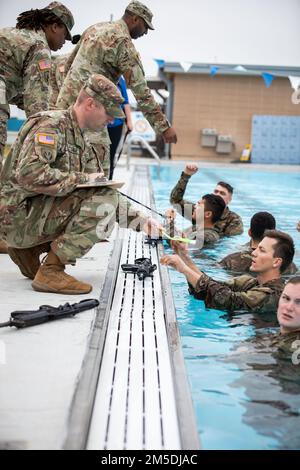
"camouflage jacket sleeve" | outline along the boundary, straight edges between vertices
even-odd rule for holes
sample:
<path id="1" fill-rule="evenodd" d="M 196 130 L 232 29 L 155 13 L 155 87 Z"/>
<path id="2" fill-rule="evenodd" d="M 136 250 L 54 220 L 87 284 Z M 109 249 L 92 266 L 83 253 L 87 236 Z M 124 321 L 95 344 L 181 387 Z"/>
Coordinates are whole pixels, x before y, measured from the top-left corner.
<path id="1" fill-rule="evenodd" d="M 231 212 L 223 234 L 227 236 L 239 235 L 242 234 L 244 229 L 242 220 L 240 216 L 234 212 Z"/>
<path id="2" fill-rule="evenodd" d="M 195 204 L 189 201 L 184 199 L 184 196 L 186 189 L 190 176 L 182 172 L 181 176 L 179 180 L 176 185 L 171 192 L 170 199 L 171 203 L 181 215 L 190 221 L 192 221 L 192 214 Z"/>
<path id="3" fill-rule="evenodd" d="M 220 237 L 218 234 L 215 230 L 204 230 L 204 245 L 210 245 L 215 243 L 219 241 Z"/>
<path id="4" fill-rule="evenodd" d="M 143 67 L 138 53 L 130 40 L 123 40 L 118 47 L 118 63 L 126 81 L 127 86 L 131 89 L 138 103 L 139 107 L 157 133 L 162 133 L 170 127 L 170 125 L 162 111 L 159 105 L 155 100 L 147 84 Z"/>
<path id="5" fill-rule="evenodd" d="M 23 95 L 24 109 L 27 117 L 28 117 L 38 112 L 48 110 L 50 95 L 50 82 L 51 60 L 50 50 L 41 42 L 39 42 L 30 49 L 25 59 L 23 69 Z"/>
<path id="6" fill-rule="evenodd" d="M 226 269 L 228 269 L 232 271 L 241 272 L 248 272 L 252 261 L 251 252 L 247 251 L 240 251 L 242 252 L 238 252 L 232 253 L 223 258 L 220 262 L 220 266 Z"/>
<path id="7" fill-rule="evenodd" d="M 59 154 L 61 159 L 64 157 L 65 145 L 63 132 L 60 133 L 55 129 L 48 126 L 46 128 L 42 127 L 36 128 L 30 132 L 25 140 L 21 149 L 16 170 L 16 178 L 19 185 L 30 193 L 45 194 L 53 196 L 63 196 L 73 191 L 78 184 L 86 182 L 88 178 L 87 174 L 80 172 L 73 172 L 61 171 L 57 166 L 56 161 Z M 66 154 L 68 160 L 71 157 Z"/>
<path id="8" fill-rule="evenodd" d="M 228 282 L 221 282 L 213 279 L 203 273 L 199 279 L 195 288 L 190 285 L 190 292 L 194 297 L 205 301 L 206 307 L 231 311 L 243 310 L 252 311 L 265 311 L 276 310 L 279 298 L 271 288 L 266 286 L 260 286 L 255 279 L 250 276 L 246 275 L 234 278 Z"/>
<path id="9" fill-rule="evenodd" d="M 52 61 L 50 75 L 49 83 L 50 89 L 49 106 L 50 110 L 55 108 L 60 89 L 59 84 L 57 80 L 57 71 L 56 69 L 57 67 L 54 61 Z"/>
<path id="10" fill-rule="evenodd" d="M 134 208 L 134 206 L 130 203 L 128 199 L 119 193 L 119 202 L 116 217 L 117 215 L 117 221 L 120 227 L 125 228 L 130 228 L 138 232 L 142 230 L 144 224 L 149 217 L 144 213 Z"/>

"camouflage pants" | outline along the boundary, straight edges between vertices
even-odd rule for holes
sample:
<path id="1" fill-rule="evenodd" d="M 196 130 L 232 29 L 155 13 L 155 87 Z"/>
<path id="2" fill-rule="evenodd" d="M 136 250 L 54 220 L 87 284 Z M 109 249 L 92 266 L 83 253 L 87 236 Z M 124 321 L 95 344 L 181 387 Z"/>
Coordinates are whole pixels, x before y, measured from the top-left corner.
<path id="1" fill-rule="evenodd" d="M 38 245 L 50 240 L 52 250 L 64 264 L 75 264 L 77 258 L 84 256 L 96 243 L 110 235 L 117 221 L 121 227 L 128 227 L 130 223 L 134 229 L 139 230 L 139 224 L 144 219 L 138 219 L 136 211 L 130 215 L 130 203 L 114 189 L 102 188 L 92 188 L 90 189 L 79 189 L 64 197 L 37 196 L 29 199 L 19 207 L 19 210 L 15 213 L 5 234 L 5 239 L 10 246 L 18 248 L 26 248 Z"/>
<path id="2" fill-rule="evenodd" d="M 101 163 L 105 176 L 108 177 L 110 172 L 110 144 L 111 144 L 107 129 L 106 127 L 99 132 L 91 132 L 89 131 L 85 133 L 87 139 L 92 146 L 96 154 L 98 159 Z"/>
<path id="3" fill-rule="evenodd" d="M 9 106 L 7 102 L 6 95 L 6 87 L 4 81 L 0 79 L 0 174 L 1 174 L 3 154 L 4 154 L 4 148 L 6 143 L 7 137 L 7 122 L 9 118 L 10 114 Z"/>

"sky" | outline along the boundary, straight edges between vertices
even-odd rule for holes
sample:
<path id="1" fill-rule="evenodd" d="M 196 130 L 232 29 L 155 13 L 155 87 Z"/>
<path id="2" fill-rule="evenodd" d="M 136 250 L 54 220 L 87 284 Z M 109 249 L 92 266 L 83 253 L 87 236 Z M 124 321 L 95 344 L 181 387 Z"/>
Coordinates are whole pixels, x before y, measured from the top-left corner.
<path id="1" fill-rule="evenodd" d="M 153 59 L 162 59 L 166 61 L 183 62 L 223 63 L 290 66 L 300 66 L 300 30 L 299 26 L 300 10 L 300 0 L 145 0 L 144 2 L 154 13 L 153 23 L 156 30 L 133 42 L 141 55 L 147 75 L 155 75 L 158 67 Z M 64 4 L 71 9 L 75 19 L 74 34 L 81 33 L 90 25 L 102 21 L 109 21 L 112 14 L 114 19 L 120 19 L 129 0 L 63 0 Z M 18 13 L 33 8 L 44 8 L 48 1 L 32 0 L 0 0 L 0 27 L 14 26 Z M 61 49 L 61 53 L 69 52 L 73 46 L 68 44 Z"/>

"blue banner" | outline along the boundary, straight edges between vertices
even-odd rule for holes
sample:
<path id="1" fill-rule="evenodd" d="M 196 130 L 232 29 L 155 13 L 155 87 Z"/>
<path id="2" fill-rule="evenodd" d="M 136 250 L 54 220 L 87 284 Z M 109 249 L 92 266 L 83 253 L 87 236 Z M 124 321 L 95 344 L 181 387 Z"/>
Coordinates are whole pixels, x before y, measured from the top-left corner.
<path id="1" fill-rule="evenodd" d="M 163 68 L 165 64 L 165 61 L 162 59 L 154 59 L 157 64 L 159 68 Z"/>
<path id="2" fill-rule="evenodd" d="M 219 67 L 215 66 L 211 66 L 210 69 L 210 75 L 212 76 L 216 75 L 219 69 Z"/>
<path id="3" fill-rule="evenodd" d="M 267 88 L 269 88 L 274 78 L 274 75 L 267 73 L 263 72 L 265 73 L 262 73 L 262 77 L 263 77 Z"/>

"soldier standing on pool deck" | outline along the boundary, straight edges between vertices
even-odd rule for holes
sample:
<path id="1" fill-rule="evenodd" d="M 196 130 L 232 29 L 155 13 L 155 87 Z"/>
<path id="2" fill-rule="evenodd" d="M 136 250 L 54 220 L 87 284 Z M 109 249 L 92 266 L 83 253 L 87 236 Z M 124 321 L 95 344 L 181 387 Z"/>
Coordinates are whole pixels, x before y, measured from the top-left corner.
<path id="1" fill-rule="evenodd" d="M 72 62 L 57 101 L 57 107 L 64 110 L 73 103 L 82 85 L 92 73 L 101 73 L 116 84 L 123 74 L 127 85 L 132 91 L 138 103 L 139 107 L 157 133 L 161 133 L 166 143 L 177 143 L 176 132 L 170 125 L 166 117 L 154 99 L 147 84 L 143 67 L 140 57 L 133 44 L 132 39 L 137 39 L 148 33 L 149 29 L 153 30 L 152 19 L 152 12 L 139 1 L 133 1 L 128 5 L 122 18 L 118 21 L 98 23 L 90 27 L 84 32 L 71 57 Z M 90 135 L 89 139 L 103 162 L 103 167 L 107 175 L 109 168 L 109 148 L 110 144 L 107 129 L 103 129 L 100 135 Z"/>

